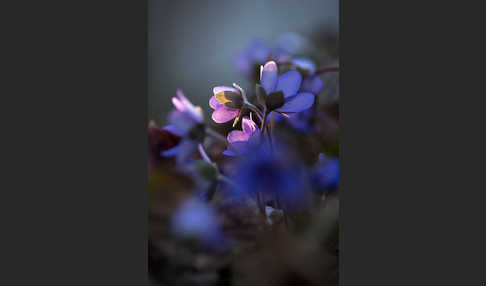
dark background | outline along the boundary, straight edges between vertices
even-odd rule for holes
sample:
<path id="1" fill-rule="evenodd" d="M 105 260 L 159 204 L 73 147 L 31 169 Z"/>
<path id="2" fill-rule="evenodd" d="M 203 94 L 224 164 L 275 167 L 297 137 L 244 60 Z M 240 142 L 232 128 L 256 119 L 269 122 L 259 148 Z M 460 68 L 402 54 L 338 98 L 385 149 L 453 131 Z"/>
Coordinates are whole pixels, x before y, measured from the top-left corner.
<path id="1" fill-rule="evenodd" d="M 190 100 L 201 106 L 208 116 L 208 100 L 212 93 L 212 87 L 219 85 L 230 85 L 234 82 L 245 84 L 245 80 L 235 71 L 233 58 L 235 53 L 245 48 L 255 36 L 270 42 L 285 32 L 296 32 L 305 36 L 322 29 L 337 30 L 339 19 L 339 0 L 306 0 L 302 1 L 288 0 L 261 1 L 257 0 L 233 1 L 163 1 L 149 0 L 148 5 L 148 52 L 149 80 L 148 117 L 159 123 L 165 122 L 166 113 L 172 108 L 170 101 L 177 88 L 182 88 Z"/>

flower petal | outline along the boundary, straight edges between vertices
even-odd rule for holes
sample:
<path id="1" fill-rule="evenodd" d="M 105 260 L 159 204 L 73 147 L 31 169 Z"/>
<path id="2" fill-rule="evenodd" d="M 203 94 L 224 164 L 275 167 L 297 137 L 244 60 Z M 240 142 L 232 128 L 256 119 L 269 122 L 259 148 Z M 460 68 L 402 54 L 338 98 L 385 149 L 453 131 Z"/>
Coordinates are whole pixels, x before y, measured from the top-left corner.
<path id="1" fill-rule="evenodd" d="M 239 155 L 246 153 L 248 149 L 248 143 L 246 142 L 233 142 L 235 143 L 231 143 L 231 149 L 233 149 L 236 154 Z"/>
<path id="2" fill-rule="evenodd" d="M 235 109 L 227 107 L 223 105 L 222 106 L 215 110 L 212 115 L 212 119 L 217 123 L 225 123 L 233 119 L 238 115 L 239 111 L 238 109 Z"/>
<path id="3" fill-rule="evenodd" d="M 283 91 L 284 95 L 286 98 L 296 94 L 298 91 L 301 85 L 302 79 L 302 77 L 299 72 L 295 71 L 288 71 L 279 77 L 277 85 L 275 90 L 278 91 Z"/>
<path id="4" fill-rule="evenodd" d="M 177 89 L 176 93 L 178 98 L 173 98 L 173 102 L 176 107 L 179 111 L 185 112 L 191 116 L 194 120 L 198 122 L 202 122 L 203 120 L 203 116 L 202 109 L 198 106 L 194 106 L 184 95 L 182 90 L 181 89 Z"/>
<path id="5" fill-rule="evenodd" d="M 222 154 L 228 156 L 236 156 L 236 153 L 228 149 L 227 149 L 223 151 Z"/>
<path id="6" fill-rule="evenodd" d="M 254 39 L 248 48 L 248 53 L 251 59 L 257 62 L 264 62 L 267 58 L 270 53 L 270 48 L 266 42 L 264 40 L 260 39 Z"/>
<path id="7" fill-rule="evenodd" d="M 172 101 L 173 105 L 177 108 L 176 109 L 182 112 L 186 110 L 186 108 L 182 101 L 178 98 L 176 97 L 172 97 Z"/>
<path id="8" fill-rule="evenodd" d="M 298 94 L 286 100 L 285 104 L 277 110 L 281 112 L 299 112 L 305 110 L 309 108 L 313 105 L 314 101 L 315 95 L 311 93 L 298 93 Z"/>
<path id="9" fill-rule="evenodd" d="M 242 121 L 242 129 L 244 133 L 253 134 L 251 133 L 255 132 L 258 128 L 255 122 L 254 122 L 247 117 L 244 117 Z"/>
<path id="10" fill-rule="evenodd" d="M 309 59 L 303 58 L 294 58 L 292 61 L 294 65 L 295 65 L 301 69 L 306 70 L 311 74 L 313 74 L 315 71 L 316 67 L 314 63 L 314 62 Z"/>
<path id="11" fill-rule="evenodd" d="M 178 136 L 183 136 L 184 134 L 177 128 L 173 125 L 166 125 L 166 126 L 162 128 L 162 129 L 170 132 Z"/>
<path id="12" fill-rule="evenodd" d="M 169 114 L 168 120 L 169 124 L 173 126 L 172 128 L 178 130 L 178 135 L 186 134 L 195 124 L 196 123 L 192 117 L 188 114 L 187 113 L 176 110 L 172 110 Z"/>
<path id="13" fill-rule="evenodd" d="M 177 153 L 176 156 L 177 163 L 180 164 L 188 161 L 191 155 L 196 151 L 198 143 L 194 141 L 190 140 L 184 140 L 179 144 L 179 148 Z"/>
<path id="14" fill-rule="evenodd" d="M 226 86 L 217 86 L 213 88 L 213 94 L 215 95 L 222 92 L 227 91 L 238 93 L 240 93 L 237 89 L 232 87 Z"/>
<path id="15" fill-rule="evenodd" d="M 267 94 L 268 94 L 274 91 L 278 80 L 278 69 L 277 65 L 274 61 L 270 61 L 265 64 L 261 70 L 260 77 L 260 82 Z"/>
<path id="16" fill-rule="evenodd" d="M 209 104 L 212 109 L 217 109 L 221 106 L 224 105 L 218 100 L 217 100 L 215 96 L 212 96 L 209 101 Z"/>
<path id="17" fill-rule="evenodd" d="M 234 130 L 230 132 L 227 137 L 228 142 L 232 143 L 237 142 L 247 142 L 251 135 L 251 133 L 246 133 L 243 131 L 238 130 Z"/>
<path id="18" fill-rule="evenodd" d="M 317 75 L 313 75 L 315 76 L 309 76 L 304 79 L 301 86 L 300 91 L 301 92 L 308 92 L 312 93 L 316 95 L 320 94 L 324 85 L 324 83 L 321 77 Z"/>
<path id="19" fill-rule="evenodd" d="M 167 150 L 161 152 L 160 155 L 164 157 L 172 157 L 176 155 L 179 152 L 181 144 Z"/>

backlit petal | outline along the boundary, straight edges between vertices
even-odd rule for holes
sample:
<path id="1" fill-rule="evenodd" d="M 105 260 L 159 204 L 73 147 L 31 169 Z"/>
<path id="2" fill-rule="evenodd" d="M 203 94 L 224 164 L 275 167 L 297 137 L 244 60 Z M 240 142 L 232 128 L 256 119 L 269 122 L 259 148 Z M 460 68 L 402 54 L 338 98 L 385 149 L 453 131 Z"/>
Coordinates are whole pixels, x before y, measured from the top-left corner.
<path id="1" fill-rule="evenodd" d="M 239 111 L 238 109 L 234 109 L 226 107 L 227 106 L 222 105 L 222 106 L 215 110 L 212 115 L 212 119 L 217 123 L 225 123 L 233 119 L 238 115 Z"/>
<path id="2" fill-rule="evenodd" d="M 291 112 L 299 112 L 305 110 L 309 108 L 313 105 L 315 96 L 311 93 L 298 93 L 298 94 L 291 98 L 287 99 L 283 106 L 277 109 L 277 111 L 284 112 L 284 113 Z"/>
<path id="3" fill-rule="evenodd" d="M 277 64 L 273 61 L 268 61 L 264 66 L 261 71 L 261 77 L 260 81 L 262 86 L 265 90 L 267 94 L 268 94 L 274 91 L 277 84 L 278 78 L 278 69 Z"/>
<path id="4" fill-rule="evenodd" d="M 277 85 L 275 90 L 278 91 L 283 91 L 284 95 L 286 98 L 296 94 L 298 91 L 300 87 L 302 81 L 302 77 L 299 72 L 295 71 L 288 71 L 281 76 L 279 77 Z"/>

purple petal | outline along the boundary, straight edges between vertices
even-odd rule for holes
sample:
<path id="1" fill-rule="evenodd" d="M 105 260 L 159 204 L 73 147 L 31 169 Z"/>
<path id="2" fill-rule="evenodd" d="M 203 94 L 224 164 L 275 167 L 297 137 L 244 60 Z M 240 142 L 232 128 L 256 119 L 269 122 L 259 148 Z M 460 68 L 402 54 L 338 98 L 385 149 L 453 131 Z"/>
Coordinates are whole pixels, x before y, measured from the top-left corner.
<path id="1" fill-rule="evenodd" d="M 221 92 L 225 91 L 229 91 L 234 92 L 239 94 L 240 92 L 236 89 L 232 87 L 226 86 L 217 86 L 213 88 L 213 94 L 215 95 Z"/>
<path id="2" fill-rule="evenodd" d="M 239 73 L 245 76 L 250 76 L 251 70 L 251 65 L 249 57 L 245 54 L 247 53 L 240 53 L 235 56 L 235 66 Z"/>
<path id="3" fill-rule="evenodd" d="M 177 108 L 176 109 L 182 112 L 186 110 L 186 108 L 182 101 L 178 98 L 174 97 L 172 97 L 172 101 L 173 105 Z"/>
<path id="4" fill-rule="evenodd" d="M 248 53 L 251 59 L 258 62 L 264 62 L 267 58 L 270 53 L 270 48 L 264 40 L 260 39 L 257 39 L 253 40 L 248 48 Z"/>
<path id="5" fill-rule="evenodd" d="M 261 70 L 260 77 L 260 82 L 267 94 L 268 94 L 274 91 L 278 80 L 278 69 L 277 65 L 274 61 L 270 61 L 265 64 Z"/>
<path id="6" fill-rule="evenodd" d="M 300 92 L 308 92 L 312 93 L 316 95 L 320 94 L 324 85 L 324 83 L 321 77 L 317 75 L 313 75 L 315 76 L 309 76 L 304 79 L 302 83 L 302 85 L 300 89 Z"/>
<path id="7" fill-rule="evenodd" d="M 277 110 L 284 113 L 291 112 L 299 112 L 305 110 L 309 108 L 313 105 L 314 101 L 315 95 L 311 93 L 299 93 L 296 95 L 286 100 L 285 104 Z"/>
<path id="8" fill-rule="evenodd" d="M 186 134 L 195 124 L 196 123 L 192 117 L 188 114 L 184 112 L 181 112 L 177 110 L 172 110 L 169 114 L 168 120 L 170 124 L 174 127 L 173 128 L 178 130 L 179 134 Z"/>
<path id="9" fill-rule="evenodd" d="M 245 116 L 242 120 L 242 129 L 244 133 L 253 134 L 251 133 L 255 132 L 258 128 L 255 122 L 246 117 Z"/>
<path id="10" fill-rule="evenodd" d="M 296 94 L 298 91 L 300 87 L 302 81 L 302 77 L 299 72 L 295 71 L 288 71 L 279 77 L 277 85 L 275 90 L 278 91 L 283 91 L 284 95 L 286 98 Z"/>
<path id="11" fill-rule="evenodd" d="M 178 145 L 174 147 L 167 150 L 161 152 L 160 155 L 164 157 L 172 157 L 174 156 L 178 153 L 180 149 L 180 145 Z"/>
<path id="12" fill-rule="evenodd" d="M 166 130 L 174 134 L 179 136 L 183 136 L 184 135 L 182 131 L 177 128 L 173 125 L 168 125 L 164 127 L 161 129 Z"/>
<path id="13" fill-rule="evenodd" d="M 239 111 L 238 109 L 235 109 L 227 107 L 223 105 L 222 106 L 215 110 L 212 115 L 212 119 L 217 123 L 225 123 L 233 119 L 238 115 Z"/>
<path id="14" fill-rule="evenodd" d="M 234 154 L 234 156 L 240 155 L 246 153 L 248 148 L 248 143 L 246 142 L 233 142 L 235 143 L 231 143 L 227 150 L 232 153 Z"/>
<path id="15" fill-rule="evenodd" d="M 185 162 L 189 160 L 190 156 L 196 151 L 198 143 L 194 141 L 190 140 L 184 140 L 179 144 L 179 148 L 176 157 L 177 162 L 180 164 Z"/>
<path id="16" fill-rule="evenodd" d="M 237 142 L 247 142 L 251 135 L 251 133 L 245 133 L 244 131 L 234 130 L 229 133 L 227 137 L 228 142 L 232 143 Z"/>
<path id="17" fill-rule="evenodd" d="M 173 103 L 179 111 L 184 112 L 190 115 L 195 121 L 202 122 L 203 120 L 203 116 L 202 112 L 200 108 L 193 105 L 184 95 L 182 90 L 181 89 L 177 89 L 176 93 L 178 98 L 172 98 Z"/>
<path id="18" fill-rule="evenodd" d="M 212 96 L 209 101 L 209 104 L 212 109 L 217 109 L 223 105 L 219 100 L 217 100 L 215 96 Z"/>
<path id="19" fill-rule="evenodd" d="M 223 151 L 222 154 L 228 156 L 236 156 L 236 153 L 228 149 L 227 149 Z"/>

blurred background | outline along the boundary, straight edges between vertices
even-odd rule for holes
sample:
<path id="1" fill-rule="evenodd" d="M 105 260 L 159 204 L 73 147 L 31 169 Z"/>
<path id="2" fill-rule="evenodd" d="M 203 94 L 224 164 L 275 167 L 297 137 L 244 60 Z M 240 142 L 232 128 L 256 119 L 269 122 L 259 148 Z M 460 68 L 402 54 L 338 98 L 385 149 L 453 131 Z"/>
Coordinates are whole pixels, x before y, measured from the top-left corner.
<path id="1" fill-rule="evenodd" d="M 177 88 L 181 88 L 192 102 L 202 107 L 207 118 L 209 111 L 208 100 L 212 94 L 212 87 L 220 85 L 230 85 L 235 82 L 245 86 L 248 82 L 235 70 L 234 57 L 236 53 L 243 50 L 256 36 L 270 43 L 286 32 L 295 32 L 310 38 L 318 37 L 324 33 L 338 33 L 339 0 L 271 0 L 267 1 L 255 0 L 225 1 L 187 1 L 149 0 L 148 22 L 148 54 L 149 78 L 148 117 L 159 124 L 164 123 L 167 113 L 172 107 L 170 100 Z"/>

